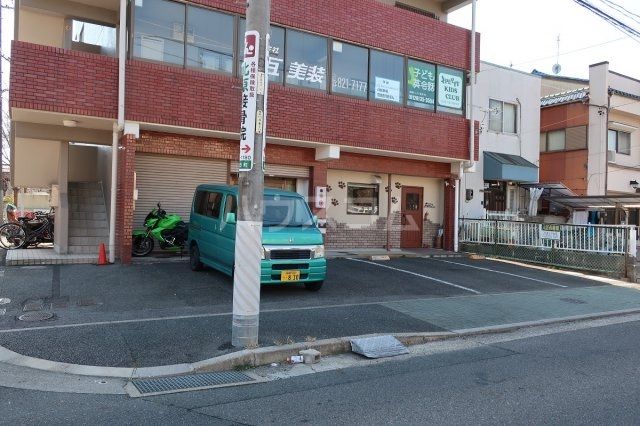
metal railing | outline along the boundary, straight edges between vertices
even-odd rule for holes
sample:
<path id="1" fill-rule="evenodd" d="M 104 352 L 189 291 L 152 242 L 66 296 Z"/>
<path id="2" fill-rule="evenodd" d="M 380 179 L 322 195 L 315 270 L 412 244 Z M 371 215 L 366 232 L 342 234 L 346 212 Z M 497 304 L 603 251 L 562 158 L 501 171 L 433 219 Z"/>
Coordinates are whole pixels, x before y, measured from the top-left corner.
<path id="1" fill-rule="evenodd" d="M 618 274 L 628 274 L 627 258 L 636 258 L 636 227 L 628 225 L 613 226 L 599 225 L 547 224 L 517 221 L 474 219 L 460 219 L 459 239 L 461 250 L 539 263 Z"/>
<path id="2" fill-rule="evenodd" d="M 523 221 L 524 219 L 519 212 L 507 211 L 486 211 L 486 220 L 506 220 L 519 221 Z"/>
<path id="3" fill-rule="evenodd" d="M 628 239 L 629 231 L 632 226 L 624 225 L 617 226 L 595 225 L 545 224 L 531 222 L 477 219 L 460 219 L 460 242 L 512 245 L 535 247 L 546 249 L 551 248 L 562 250 L 582 251 L 589 252 L 626 254 L 628 250 Z"/>

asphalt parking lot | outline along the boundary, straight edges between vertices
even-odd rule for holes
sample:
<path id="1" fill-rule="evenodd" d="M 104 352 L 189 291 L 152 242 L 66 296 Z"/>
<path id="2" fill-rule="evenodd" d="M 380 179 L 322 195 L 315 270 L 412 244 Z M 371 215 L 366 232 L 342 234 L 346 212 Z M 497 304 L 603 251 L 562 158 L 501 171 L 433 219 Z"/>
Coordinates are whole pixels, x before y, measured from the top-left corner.
<path id="1" fill-rule="evenodd" d="M 0 287 L 0 298 L 9 298 L 11 302 L 0 306 L 7 311 L 0 318 L 0 345 L 25 355 L 72 363 L 113 366 L 147 366 L 196 361 L 229 352 L 232 299 L 232 279 L 213 270 L 193 273 L 185 262 L 104 266 L 81 265 L 5 268 Z M 330 259 L 328 276 L 323 288 L 315 293 L 306 291 L 303 286 L 263 287 L 261 294 L 261 345 L 267 346 L 295 341 L 386 332 L 438 331 L 443 328 L 388 307 L 398 301 L 566 289 L 602 286 L 601 282 L 579 277 L 489 260 L 472 260 L 465 258 L 400 258 L 381 262 L 358 259 Z M 26 311 L 52 313 L 54 318 L 38 322 L 24 322 L 16 319 Z"/>

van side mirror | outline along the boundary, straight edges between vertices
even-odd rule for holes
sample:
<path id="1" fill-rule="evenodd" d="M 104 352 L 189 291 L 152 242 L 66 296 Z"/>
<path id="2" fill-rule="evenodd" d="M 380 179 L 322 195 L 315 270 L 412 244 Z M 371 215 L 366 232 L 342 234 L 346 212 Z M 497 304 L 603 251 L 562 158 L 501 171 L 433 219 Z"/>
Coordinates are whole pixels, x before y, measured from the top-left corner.
<path id="1" fill-rule="evenodd" d="M 313 215 L 312 219 L 314 224 L 317 226 L 318 224 L 318 217 L 317 215 Z"/>
<path id="2" fill-rule="evenodd" d="M 226 222 L 230 224 L 236 224 L 236 214 L 234 213 L 227 213 L 226 218 Z"/>

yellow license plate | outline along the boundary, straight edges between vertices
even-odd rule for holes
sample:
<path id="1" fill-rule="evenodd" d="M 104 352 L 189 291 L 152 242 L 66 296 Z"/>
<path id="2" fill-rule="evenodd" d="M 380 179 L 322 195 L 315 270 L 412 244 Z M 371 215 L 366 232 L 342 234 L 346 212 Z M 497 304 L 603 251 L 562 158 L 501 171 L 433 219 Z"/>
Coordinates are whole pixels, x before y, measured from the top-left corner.
<path id="1" fill-rule="evenodd" d="M 300 271 L 295 271 L 291 270 L 287 271 L 286 270 L 281 272 L 281 281 L 299 281 L 300 279 Z"/>

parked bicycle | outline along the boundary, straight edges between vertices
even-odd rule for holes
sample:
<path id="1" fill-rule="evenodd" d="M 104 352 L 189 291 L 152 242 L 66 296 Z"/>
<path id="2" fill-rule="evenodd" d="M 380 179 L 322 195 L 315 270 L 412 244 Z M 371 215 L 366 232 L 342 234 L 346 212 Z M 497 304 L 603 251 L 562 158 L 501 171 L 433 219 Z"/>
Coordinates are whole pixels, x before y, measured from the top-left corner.
<path id="1" fill-rule="evenodd" d="M 52 208 L 49 212 L 41 213 L 36 213 L 30 217 L 18 217 L 16 221 L 6 223 L 0 226 L 0 246 L 8 250 L 37 246 L 42 243 L 54 243 L 54 211 Z"/>

